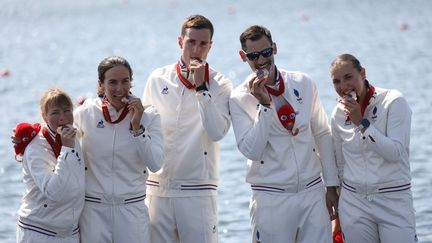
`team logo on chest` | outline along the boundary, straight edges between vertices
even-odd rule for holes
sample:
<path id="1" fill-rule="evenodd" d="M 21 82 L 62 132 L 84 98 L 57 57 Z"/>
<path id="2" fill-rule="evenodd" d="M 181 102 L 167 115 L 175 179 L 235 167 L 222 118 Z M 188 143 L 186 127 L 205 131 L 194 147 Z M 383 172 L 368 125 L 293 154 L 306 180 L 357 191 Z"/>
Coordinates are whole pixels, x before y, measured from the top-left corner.
<path id="1" fill-rule="evenodd" d="M 97 128 L 104 128 L 105 126 L 103 120 L 101 119 L 97 124 Z"/>
<path id="2" fill-rule="evenodd" d="M 293 90 L 295 97 L 296 95 L 296 100 L 301 104 L 303 102 L 302 98 L 301 98 L 298 90 L 294 89 Z"/>
<path id="3" fill-rule="evenodd" d="M 166 87 L 162 89 L 161 94 L 168 94 L 168 88 L 166 85 Z"/>

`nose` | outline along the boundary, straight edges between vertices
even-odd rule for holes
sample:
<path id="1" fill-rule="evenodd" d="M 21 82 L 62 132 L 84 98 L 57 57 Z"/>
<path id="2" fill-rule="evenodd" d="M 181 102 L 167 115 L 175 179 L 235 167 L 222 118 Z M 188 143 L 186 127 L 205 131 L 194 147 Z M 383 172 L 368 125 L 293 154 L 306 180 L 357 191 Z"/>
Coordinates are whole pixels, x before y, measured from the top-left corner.
<path id="1" fill-rule="evenodd" d="M 199 52 L 200 50 L 200 46 L 198 45 L 193 45 L 192 50 L 192 51 L 194 54 Z"/>
<path id="2" fill-rule="evenodd" d="M 341 91 L 344 92 L 345 92 L 351 88 L 347 83 L 347 82 L 342 81 L 340 85 L 339 86 Z"/>
<path id="3" fill-rule="evenodd" d="M 116 84 L 114 88 L 116 92 L 120 92 L 122 89 L 122 85 L 120 84 Z"/>
<path id="4" fill-rule="evenodd" d="M 63 124 L 64 120 L 65 120 L 66 116 L 65 112 L 61 111 L 60 114 L 59 119 L 59 123 L 62 124 Z"/>
<path id="5" fill-rule="evenodd" d="M 266 59 L 263 55 L 259 55 L 257 60 L 258 64 L 263 64 L 267 61 L 267 57 Z"/>

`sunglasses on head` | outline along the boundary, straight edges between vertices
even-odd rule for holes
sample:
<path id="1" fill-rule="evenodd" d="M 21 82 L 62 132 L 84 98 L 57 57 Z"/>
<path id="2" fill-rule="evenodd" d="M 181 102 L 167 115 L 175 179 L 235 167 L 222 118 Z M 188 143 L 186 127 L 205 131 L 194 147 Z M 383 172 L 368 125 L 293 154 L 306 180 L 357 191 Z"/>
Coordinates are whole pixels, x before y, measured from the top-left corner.
<path id="1" fill-rule="evenodd" d="M 266 58 L 270 57 L 273 53 L 273 49 L 274 48 L 270 47 L 258 52 L 253 52 L 247 53 L 245 52 L 246 57 L 251 61 L 253 61 L 259 58 L 260 54 L 261 55 L 265 58 Z"/>

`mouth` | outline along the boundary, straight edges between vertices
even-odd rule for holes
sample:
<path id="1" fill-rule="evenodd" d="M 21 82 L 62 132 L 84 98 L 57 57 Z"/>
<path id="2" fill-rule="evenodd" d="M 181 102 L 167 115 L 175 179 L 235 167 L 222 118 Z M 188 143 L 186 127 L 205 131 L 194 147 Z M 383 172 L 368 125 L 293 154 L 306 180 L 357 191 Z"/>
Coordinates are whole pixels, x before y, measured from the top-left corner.
<path id="1" fill-rule="evenodd" d="M 197 60 L 199 62 L 204 64 L 205 63 L 205 59 L 204 59 L 201 57 L 190 57 L 190 60 Z"/>
<path id="2" fill-rule="evenodd" d="M 122 102 L 124 103 L 128 103 L 128 102 L 130 98 L 130 96 L 123 96 L 121 99 Z"/>
<path id="3" fill-rule="evenodd" d="M 70 128 L 72 126 L 69 124 L 63 124 L 58 126 L 61 127 L 61 131 L 62 131 L 66 128 Z"/>
<path id="4" fill-rule="evenodd" d="M 355 90 L 354 89 L 350 89 L 350 90 L 343 91 L 342 94 L 344 95 L 348 95 L 352 93 L 350 92 L 355 92 Z"/>
<path id="5" fill-rule="evenodd" d="M 346 92 L 343 93 L 343 97 L 346 99 L 350 98 L 357 99 L 357 95 L 354 89 L 350 90 Z"/>
<path id="6" fill-rule="evenodd" d="M 127 98 L 129 96 L 127 95 L 120 94 L 116 95 L 113 95 L 113 98 L 117 99 L 121 99 L 120 100 L 124 98 Z"/>
<path id="7" fill-rule="evenodd" d="M 266 62 L 263 64 L 254 66 L 256 67 L 254 68 L 258 70 L 263 69 L 268 69 L 266 70 L 271 71 L 271 66 L 272 68 L 271 62 Z"/>

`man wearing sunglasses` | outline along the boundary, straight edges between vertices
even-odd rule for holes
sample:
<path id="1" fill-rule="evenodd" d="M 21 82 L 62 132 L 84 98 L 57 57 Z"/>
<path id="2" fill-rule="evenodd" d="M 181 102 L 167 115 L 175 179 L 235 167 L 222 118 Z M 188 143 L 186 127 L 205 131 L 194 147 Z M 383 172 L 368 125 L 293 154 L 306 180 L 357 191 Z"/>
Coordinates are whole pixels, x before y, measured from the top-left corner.
<path id="1" fill-rule="evenodd" d="M 315 83 L 304 73 L 287 71 L 275 66 L 274 57 L 277 53 L 277 46 L 272 40 L 271 33 L 263 26 L 250 26 L 240 36 L 241 47 L 240 56 L 243 61 L 248 63 L 253 72 L 247 77 L 245 82 L 233 91 L 229 102 L 233 127 L 239 150 L 248 158 L 246 181 L 251 184 L 252 194 L 250 209 L 253 242 L 265 242 L 280 243 L 290 242 L 307 243 L 314 242 L 331 243 L 331 218 L 334 218 L 337 208 L 337 196 L 335 187 L 338 183 L 337 172 L 329 127 L 326 114 L 320 101 Z M 327 197 L 323 186 L 327 186 Z"/>
<path id="2" fill-rule="evenodd" d="M 162 168 L 159 172 L 150 174 L 147 183 L 147 203 L 149 207 L 151 238 L 151 243 L 168 243 L 185 242 L 214 243 L 218 242 L 217 194 L 219 154 L 218 140 L 222 139 L 230 128 L 230 121 L 228 101 L 232 87 L 231 81 L 221 74 L 210 67 L 206 60 L 212 44 L 213 26 L 210 20 L 200 15 L 194 15 L 186 18 L 181 29 L 181 34 L 178 38 L 178 43 L 182 52 L 177 62 L 157 69 L 153 71 L 147 81 L 143 97 L 143 103 L 155 106 L 160 113 L 162 130 L 164 137 L 164 162 Z"/>

